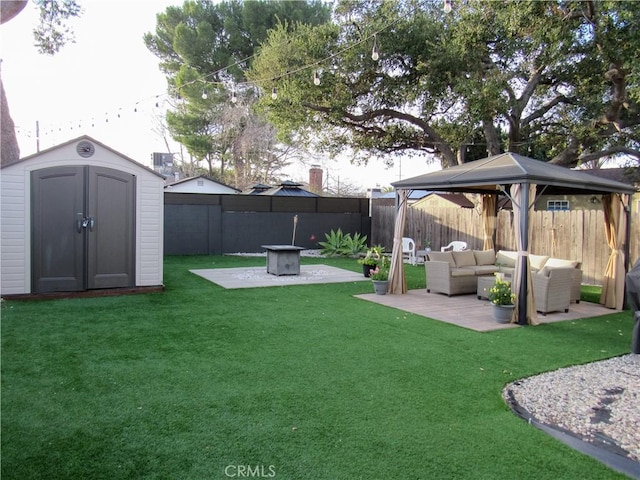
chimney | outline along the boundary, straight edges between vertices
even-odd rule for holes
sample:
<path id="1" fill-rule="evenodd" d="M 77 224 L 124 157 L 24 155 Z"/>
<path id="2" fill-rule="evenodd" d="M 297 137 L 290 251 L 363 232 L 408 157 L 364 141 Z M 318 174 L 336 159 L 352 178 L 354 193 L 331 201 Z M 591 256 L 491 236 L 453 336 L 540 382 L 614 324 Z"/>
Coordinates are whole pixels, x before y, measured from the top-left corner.
<path id="1" fill-rule="evenodd" d="M 314 193 L 318 194 L 322 194 L 323 184 L 323 171 L 319 165 L 312 165 L 309 171 L 309 189 Z"/>

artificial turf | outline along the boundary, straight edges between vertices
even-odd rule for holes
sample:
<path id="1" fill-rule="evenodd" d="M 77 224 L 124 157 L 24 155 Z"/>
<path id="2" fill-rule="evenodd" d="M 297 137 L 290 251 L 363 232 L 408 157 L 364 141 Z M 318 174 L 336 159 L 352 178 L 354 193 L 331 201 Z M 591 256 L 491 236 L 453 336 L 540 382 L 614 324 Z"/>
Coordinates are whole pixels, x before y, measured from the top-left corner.
<path id="1" fill-rule="evenodd" d="M 2 306 L 2 479 L 215 479 L 251 477 L 286 479 L 585 479 L 626 478 L 564 445 L 511 414 L 500 395 L 505 383 L 541 372 L 629 353 L 633 321 L 629 311 L 590 319 L 482 333 L 475 332 L 357 299 L 352 295 L 371 291 L 369 282 L 227 290 L 189 273 L 188 269 L 260 265 L 265 259 L 228 257 L 166 257 L 164 293 L 112 297 L 37 301 L 7 301 Z M 424 287 L 424 267 L 405 267 L 409 288 Z M 359 271 L 354 260 L 302 258 L 302 263 L 323 263 Z"/>

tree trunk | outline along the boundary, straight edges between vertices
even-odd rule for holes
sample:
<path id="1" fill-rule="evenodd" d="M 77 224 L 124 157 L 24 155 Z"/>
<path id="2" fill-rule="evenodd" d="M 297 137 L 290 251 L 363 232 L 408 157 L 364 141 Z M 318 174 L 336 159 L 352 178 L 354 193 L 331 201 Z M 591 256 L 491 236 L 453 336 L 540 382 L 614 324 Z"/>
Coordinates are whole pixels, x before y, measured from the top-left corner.
<path id="1" fill-rule="evenodd" d="M 492 119 L 488 119 L 483 121 L 483 128 L 484 134 L 487 144 L 487 155 L 492 156 L 500 154 L 500 140 L 496 129 Z"/>
<path id="2" fill-rule="evenodd" d="M 3 24 L 12 19 L 24 9 L 28 2 L 28 0 L 4 0 L 0 2 L 0 23 Z"/>
<path id="3" fill-rule="evenodd" d="M 15 132 L 15 126 L 10 114 L 7 100 L 1 76 L 1 67 L 0 70 L 0 153 L 0 166 L 6 166 L 18 161 L 20 156 L 18 143 Z M 0 24 L 3 24 L 15 17 L 24 9 L 28 2 L 27 0 L 5 0 L 0 2 Z"/>
<path id="4" fill-rule="evenodd" d="M 1 153 L 0 163 L 2 167 L 12 164 L 18 161 L 20 156 L 19 148 L 15 131 L 15 126 L 10 114 L 7 100 L 1 76 L 1 68 L 0 71 L 0 121 L 1 135 L 0 139 L 1 145 L 0 149 Z"/>

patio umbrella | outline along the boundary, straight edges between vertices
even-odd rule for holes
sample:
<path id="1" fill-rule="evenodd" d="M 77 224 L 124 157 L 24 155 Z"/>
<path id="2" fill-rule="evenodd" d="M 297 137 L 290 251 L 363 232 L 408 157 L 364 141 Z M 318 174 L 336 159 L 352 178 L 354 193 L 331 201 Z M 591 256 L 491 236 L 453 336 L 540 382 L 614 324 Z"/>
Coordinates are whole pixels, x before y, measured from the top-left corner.
<path id="1" fill-rule="evenodd" d="M 494 244 L 493 237 L 495 229 L 496 219 L 496 211 L 497 197 L 494 195 L 482 195 L 482 212 L 484 236 L 483 250 L 493 250 L 495 246 Z"/>
<path id="2" fill-rule="evenodd" d="M 535 199 L 535 185 L 527 183 L 512 185 L 510 190 L 513 206 L 516 243 L 518 250 L 518 256 L 513 278 L 513 285 L 517 298 L 511 323 L 527 323 L 531 325 L 537 325 L 538 323 L 533 296 L 531 271 L 528 253 L 529 237 L 530 233 L 528 225 L 529 210 L 533 204 L 529 199 Z M 523 308 L 525 313 L 521 314 Z"/>
<path id="3" fill-rule="evenodd" d="M 388 293 L 395 294 L 405 294 L 407 291 L 406 281 L 404 275 L 404 268 L 402 246 L 402 238 L 404 234 L 406 215 L 407 203 L 409 190 L 399 190 L 397 195 L 398 201 L 398 205 L 394 230 L 393 246 L 391 264 L 389 276 L 389 286 Z"/>
<path id="4" fill-rule="evenodd" d="M 609 194 L 602 197 L 606 228 L 606 234 L 608 245 L 611 251 L 605 271 L 600 303 L 609 308 L 622 309 L 624 300 L 624 254 L 621 249 L 622 240 L 626 226 L 626 220 L 623 214 L 622 201 L 621 195 L 613 195 Z"/>

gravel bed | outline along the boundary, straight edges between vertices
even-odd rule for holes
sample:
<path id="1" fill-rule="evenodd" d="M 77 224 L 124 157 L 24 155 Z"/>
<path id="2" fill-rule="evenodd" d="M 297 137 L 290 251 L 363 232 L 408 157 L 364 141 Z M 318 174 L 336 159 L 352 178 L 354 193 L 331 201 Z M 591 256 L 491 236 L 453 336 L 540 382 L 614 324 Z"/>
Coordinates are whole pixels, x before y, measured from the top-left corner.
<path id="1" fill-rule="evenodd" d="M 630 354 L 599 362 L 566 368 L 517 381 L 508 385 L 503 392 L 503 396 L 508 403 L 515 402 L 538 422 L 567 430 L 585 441 L 593 443 L 599 442 L 612 443 L 626 452 L 627 457 L 635 461 L 640 461 L 640 355 Z"/>
<path id="2" fill-rule="evenodd" d="M 319 249 L 308 249 L 302 250 L 300 252 L 301 257 L 324 257 Z M 239 252 L 237 253 L 230 253 L 225 255 L 243 256 L 252 257 L 266 257 L 266 252 L 246 253 L 248 252 Z"/>

